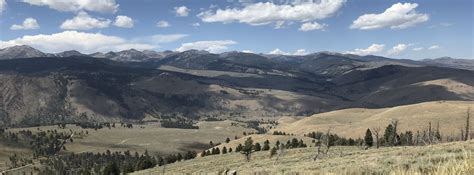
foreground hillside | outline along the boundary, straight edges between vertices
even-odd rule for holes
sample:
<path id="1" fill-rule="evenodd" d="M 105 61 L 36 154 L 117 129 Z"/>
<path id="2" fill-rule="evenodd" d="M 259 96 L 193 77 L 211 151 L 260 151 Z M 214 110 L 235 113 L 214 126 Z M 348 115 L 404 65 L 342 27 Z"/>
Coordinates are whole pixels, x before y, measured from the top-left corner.
<path id="1" fill-rule="evenodd" d="M 285 150 L 283 154 L 277 160 L 276 157 L 269 158 L 270 153 L 267 151 L 258 152 L 253 155 L 250 163 L 245 161 L 244 156 L 239 153 L 230 153 L 223 155 L 200 157 L 192 160 L 179 162 L 163 167 L 156 167 L 152 169 L 134 173 L 143 175 L 154 174 L 220 174 L 226 171 L 237 171 L 238 174 L 295 174 L 299 173 L 344 174 L 356 174 L 373 173 L 396 174 L 470 174 L 474 173 L 474 159 L 472 155 L 474 148 L 474 141 L 467 142 L 455 142 L 429 146 L 409 147 L 396 147 L 364 150 L 357 147 L 334 147 L 327 156 L 315 161 L 313 159 L 317 149 L 313 147 L 306 148 Z"/>
<path id="2" fill-rule="evenodd" d="M 412 130 L 413 132 L 427 130 L 431 121 L 432 128 L 436 128 L 439 121 L 440 132 L 444 133 L 443 137 L 450 136 L 459 136 L 461 128 L 465 125 L 465 120 L 468 108 L 474 109 L 474 101 L 438 101 L 436 102 L 430 102 L 386 108 L 377 109 L 355 108 L 340 110 L 318 114 L 298 120 L 293 120 L 286 118 L 281 118 L 279 126 L 273 131 L 280 131 L 297 135 L 303 135 L 315 131 L 325 131 L 330 128 L 331 132 L 346 137 L 359 138 L 364 134 L 367 128 L 372 128 L 379 127 L 383 129 L 387 125 L 393 120 L 399 120 L 399 131 Z M 474 125 L 474 121 L 471 120 L 471 126 Z"/>

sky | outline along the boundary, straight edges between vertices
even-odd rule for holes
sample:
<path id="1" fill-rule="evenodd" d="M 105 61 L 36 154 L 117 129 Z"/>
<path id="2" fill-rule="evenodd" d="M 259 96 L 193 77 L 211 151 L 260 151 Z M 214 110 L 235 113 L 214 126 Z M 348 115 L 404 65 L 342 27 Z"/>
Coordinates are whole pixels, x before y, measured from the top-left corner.
<path id="1" fill-rule="evenodd" d="M 413 0 L 409 1 L 375 0 L 277 0 L 270 1 L 252 0 L 0 0 L 0 48 L 18 45 L 30 45 L 42 51 L 54 53 L 69 50 L 77 50 L 84 53 L 115 51 L 129 49 L 162 51 L 166 50 L 181 51 L 192 49 L 204 50 L 215 53 L 230 51 L 238 51 L 271 54 L 300 55 L 323 51 L 368 55 L 379 55 L 393 58 L 414 59 L 434 58 L 446 56 L 457 58 L 474 59 L 474 23 L 473 0 Z"/>

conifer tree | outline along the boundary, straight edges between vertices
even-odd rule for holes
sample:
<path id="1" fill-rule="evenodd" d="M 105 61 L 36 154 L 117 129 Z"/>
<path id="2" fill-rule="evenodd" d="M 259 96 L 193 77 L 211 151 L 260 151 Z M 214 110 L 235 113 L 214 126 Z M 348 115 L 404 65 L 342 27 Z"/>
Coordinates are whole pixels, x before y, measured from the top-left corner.
<path id="1" fill-rule="evenodd" d="M 266 151 L 270 149 L 269 142 L 267 139 L 264 143 L 264 145 L 262 149 L 264 151 Z"/>
<path id="2" fill-rule="evenodd" d="M 226 154 L 227 152 L 227 148 L 224 146 L 222 150 L 222 154 Z"/>
<path id="3" fill-rule="evenodd" d="M 261 151 L 261 145 L 258 143 L 257 142 L 254 146 L 254 151 Z"/>
<path id="4" fill-rule="evenodd" d="M 367 128 L 366 133 L 364 138 L 365 144 L 367 147 L 368 148 L 372 147 L 373 145 L 373 140 L 372 133 L 370 129 L 368 129 Z"/>

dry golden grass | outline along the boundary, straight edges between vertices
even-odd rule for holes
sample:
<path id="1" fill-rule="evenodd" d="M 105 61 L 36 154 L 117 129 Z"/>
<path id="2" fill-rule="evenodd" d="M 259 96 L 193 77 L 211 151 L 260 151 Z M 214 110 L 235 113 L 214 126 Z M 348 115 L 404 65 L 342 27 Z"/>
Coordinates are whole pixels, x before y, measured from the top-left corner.
<path id="1" fill-rule="evenodd" d="M 474 109 L 474 101 L 440 101 L 436 102 L 429 102 L 410 105 L 400 106 L 390 108 L 374 109 L 370 109 L 356 108 L 340 110 L 318 114 L 295 121 L 291 122 L 289 119 L 285 119 L 284 124 L 273 130 L 283 131 L 287 133 L 293 133 L 297 135 L 302 135 L 314 131 L 325 131 L 330 127 L 332 132 L 347 137 L 357 138 L 363 135 L 367 128 L 372 128 L 378 126 L 383 128 L 390 123 L 393 118 L 399 120 L 399 131 L 410 130 L 414 131 L 428 129 L 428 122 L 431 122 L 434 128 L 440 122 L 440 130 L 444 136 L 453 135 L 459 135 L 460 130 L 465 124 L 465 120 L 466 112 L 468 108 Z M 471 120 L 471 126 L 474 126 L 474 120 Z"/>
<path id="2" fill-rule="evenodd" d="M 275 157 L 269 159 L 269 151 L 255 153 L 250 162 L 246 162 L 243 156 L 238 153 L 201 157 L 192 160 L 184 161 L 168 165 L 165 168 L 166 174 L 220 174 L 227 170 L 234 170 L 241 174 L 392 174 L 396 175 L 413 174 L 470 174 L 474 173 L 474 160 L 472 156 L 474 149 L 474 141 L 462 142 L 447 143 L 429 146 L 409 147 L 397 147 L 365 150 L 355 147 L 336 147 L 330 151 L 329 155 L 320 159 L 313 161 L 315 153 L 315 147 L 309 148 L 287 150 L 280 156 L 277 162 Z M 154 174 L 163 174 L 163 167 L 155 167 L 155 168 L 134 173 L 143 175 Z"/>
<path id="3" fill-rule="evenodd" d="M 201 122 L 197 124 L 201 129 L 187 129 L 161 128 L 158 124 L 136 125 L 131 129 L 122 127 L 118 124 L 116 128 L 107 129 L 106 128 L 95 131 L 92 129 L 83 129 L 79 127 L 71 125 L 67 125 L 66 129 L 60 129 L 56 126 L 46 126 L 38 127 L 42 130 L 55 130 L 68 133 L 70 129 L 76 132 L 87 131 L 90 133 L 81 139 L 76 135 L 73 143 L 66 144 L 67 152 L 81 153 L 82 152 L 105 152 L 106 150 L 117 151 L 124 151 L 129 150 L 133 152 L 135 151 L 143 153 L 146 149 L 152 154 L 156 153 L 164 155 L 177 152 L 183 152 L 191 150 L 199 151 L 209 147 L 209 141 L 213 141 L 214 143 L 225 142 L 226 137 L 233 138 L 236 136 L 243 137 L 243 132 L 255 132 L 255 130 L 243 127 L 245 124 L 233 121 L 226 120 L 226 121 Z M 25 148 L 20 148 L 12 146 L 3 145 L 0 140 L 0 170 L 4 170 L 8 168 L 8 157 L 16 153 L 22 157 L 32 157 L 32 153 Z M 34 132 L 38 131 L 36 127 L 30 128 L 18 128 L 12 129 L 9 131 L 30 130 Z M 230 123 L 237 123 L 237 125 L 233 125 Z"/>

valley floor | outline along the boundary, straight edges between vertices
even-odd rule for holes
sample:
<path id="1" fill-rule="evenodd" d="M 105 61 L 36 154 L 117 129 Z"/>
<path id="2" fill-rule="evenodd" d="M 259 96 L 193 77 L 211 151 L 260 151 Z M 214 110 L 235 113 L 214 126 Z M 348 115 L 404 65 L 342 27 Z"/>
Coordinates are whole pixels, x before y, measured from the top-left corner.
<path id="1" fill-rule="evenodd" d="M 143 175 L 154 174 L 221 174 L 226 171 L 235 171 L 239 174 L 375 174 L 474 174 L 474 141 L 456 142 L 427 146 L 397 147 L 383 147 L 379 149 L 372 149 L 364 150 L 358 147 L 335 147 L 331 149 L 327 156 L 314 161 L 313 159 L 317 149 L 313 147 L 297 149 L 289 149 L 284 151 L 277 160 L 276 156 L 270 158 L 270 151 L 262 151 L 254 153 L 250 162 L 246 162 L 243 155 L 239 153 L 229 153 L 224 155 L 220 155 L 201 157 L 191 160 L 179 162 L 162 167 L 159 167 L 134 173 Z"/>

